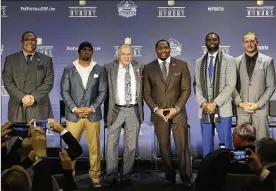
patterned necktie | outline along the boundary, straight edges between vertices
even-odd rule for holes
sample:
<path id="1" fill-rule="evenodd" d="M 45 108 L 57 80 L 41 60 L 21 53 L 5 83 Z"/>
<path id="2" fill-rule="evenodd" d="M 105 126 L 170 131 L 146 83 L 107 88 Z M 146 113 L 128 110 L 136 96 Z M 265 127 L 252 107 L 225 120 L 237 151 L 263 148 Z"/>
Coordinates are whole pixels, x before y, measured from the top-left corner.
<path id="1" fill-rule="evenodd" d="M 164 62 L 166 61 L 162 62 L 162 74 L 165 81 L 166 83 L 167 79 L 167 73 L 166 62 Z"/>
<path id="2" fill-rule="evenodd" d="M 29 67 L 30 66 L 32 61 L 31 60 L 32 55 L 30 54 L 26 56 L 27 58 L 27 66 Z"/>
<path id="3" fill-rule="evenodd" d="M 125 100 L 127 103 L 128 105 L 132 100 L 131 85 L 131 78 L 129 69 L 129 65 L 124 65 L 125 70 L 126 68 L 125 77 Z"/>
<path id="4" fill-rule="evenodd" d="M 210 61 L 208 70 L 209 74 L 209 79 L 212 80 L 213 68 L 213 62 L 214 56 L 210 56 Z"/>

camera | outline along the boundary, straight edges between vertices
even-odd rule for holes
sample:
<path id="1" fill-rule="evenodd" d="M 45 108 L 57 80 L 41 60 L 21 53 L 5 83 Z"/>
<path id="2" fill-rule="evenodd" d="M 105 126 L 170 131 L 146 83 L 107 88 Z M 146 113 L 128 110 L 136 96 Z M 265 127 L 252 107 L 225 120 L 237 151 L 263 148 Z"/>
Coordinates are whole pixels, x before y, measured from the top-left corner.
<path id="1" fill-rule="evenodd" d="M 249 153 L 243 150 L 240 150 L 236 151 L 231 151 L 231 161 L 234 162 L 243 161 L 247 161 L 248 159 L 248 157 Z"/>
<path id="2" fill-rule="evenodd" d="M 30 132 L 29 134 L 29 127 L 27 123 L 13 123 L 13 126 L 11 126 L 12 130 L 10 134 L 12 136 L 17 136 L 25 138 L 29 136 Z"/>

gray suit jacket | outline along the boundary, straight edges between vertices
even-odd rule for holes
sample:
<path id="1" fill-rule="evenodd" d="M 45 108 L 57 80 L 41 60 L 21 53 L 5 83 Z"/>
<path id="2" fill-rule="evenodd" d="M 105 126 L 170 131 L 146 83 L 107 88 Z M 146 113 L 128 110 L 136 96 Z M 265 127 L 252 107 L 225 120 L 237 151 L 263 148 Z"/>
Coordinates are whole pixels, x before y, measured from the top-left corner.
<path id="1" fill-rule="evenodd" d="M 214 97 L 214 101 L 220 108 L 220 115 L 223 117 L 230 117 L 233 115 L 232 108 L 232 97 L 231 97 L 236 85 L 236 68 L 235 59 L 232 57 L 228 55 L 223 53 L 222 57 L 221 66 L 221 73 L 219 94 L 215 99 Z M 203 97 L 202 90 L 200 82 L 200 68 L 202 60 L 204 56 L 203 56 L 196 61 L 195 78 L 195 84 L 196 99 L 199 106 L 204 102 L 210 100 L 207 100 Z M 202 110 L 203 109 L 199 108 L 199 118 L 203 117 L 202 116 Z M 210 84 L 208 81 L 208 86 L 210 86 Z"/>
<path id="2" fill-rule="evenodd" d="M 36 52 L 33 57 L 31 66 L 27 68 L 27 61 L 22 51 L 7 56 L 5 61 L 2 75 L 5 89 L 6 89 L 10 96 L 8 106 L 8 120 L 14 122 L 27 122 L 31 120 L 31 119 L 44 120 L 53 116 L 50 100 L 48 95 L 52 88 L 53 87 L 54 77 L 53 65 L 51 57 L 45 55 L 40 53 Z M 35 99 L 35 104 L 31 107 L 23 109 L 22 99 L 26 95 L 33 95 Z"/>
<path id="3" fill-rule="evenodd" d="M 274 63 L 273 59 L 259 52 L 251 79 L 249 79 L 246 66 L 246 60 L 244 54 L 236 58 L 237 70 L 239 74 L 240 78 L 240 93 L 235 89 L 233 96 L 234 101 L 237 106 L 241 101 L 250 102 L 256 102 L 259 106 L 259 110 L 256 111 L 255 115 L 262 116 L 268 116 L 268 108 L 269 100 L 272 96 L 275 90 L 275 81 L 276 83 L 275 74 L 275 70 Z M 237 108 L 237 115 L 247 115 L 247 113 L 240 108 Z"/>
<path id="4" fill-rule="evenodd" d="M 100 121 L 102 118 L 101 105 L 105 99 L 107 91 L 106 73 L 103 67 L 96 64 L 93 68 L 89 75 L 86 89 L 84 89 L 81 77 L 73 64 L 71 63 L 65 67 L 62 78 L 60 84 L 61 91 L 61 95 L 65 104 L 65 116 L 67 120 L 74 122 L 78 122 L 80 119 L 77 114 L 73 113 L 72 109 L 76 107 L 88 107 L 93 106 L 96 112 L 88 116 L 89 121 Z"/>
<path id="5" fill-rule="evenodd" d="M 119 66 L 119 60 L 115 60 L 112 62 L 104 65 L 105 68 L 107 73 L 108 85 L 108 94 L 104 107 L 104 120 L 108 128 L 110 126 L 116 121 L 117 117 L 119 111 L 116 109 L 115 104 L 117 92 L 117 78 Z M 143 82 L 142 84 L 143 76 L 142 76 L 144 65 L 139 63 L 135 61 L 132 61 L 132 67 L 133 67 L 136 79 L 136 90 L 138 98 L 138 110 L 136 111 L 137 117 L 141 125 L 144 119 L 144 115 L 143 104 L 144 104 L 142 96 L 142 88 Z"/>

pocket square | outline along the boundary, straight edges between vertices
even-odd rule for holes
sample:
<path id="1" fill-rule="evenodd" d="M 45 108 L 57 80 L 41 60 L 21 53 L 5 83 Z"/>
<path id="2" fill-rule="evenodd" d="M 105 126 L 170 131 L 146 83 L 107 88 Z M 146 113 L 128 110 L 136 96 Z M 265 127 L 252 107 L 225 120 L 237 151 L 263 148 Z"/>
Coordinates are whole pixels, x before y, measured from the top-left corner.
<path id="1" fill-rule="evenodd" d="M 44 66 L 42 65 L 37 65 L 37 70 L 44 70 Z"/>
<path id="2" fill-rule="evenodd" d="M 100 76 L 98 74 L 94 74 L 93 78 L 98 78 Z"/>
<path id="3" fill-rule="evenodd" d="M 173 74 L 175 75 L 180 75 L 181 73 L 182 72 L 178 73 Z"/>

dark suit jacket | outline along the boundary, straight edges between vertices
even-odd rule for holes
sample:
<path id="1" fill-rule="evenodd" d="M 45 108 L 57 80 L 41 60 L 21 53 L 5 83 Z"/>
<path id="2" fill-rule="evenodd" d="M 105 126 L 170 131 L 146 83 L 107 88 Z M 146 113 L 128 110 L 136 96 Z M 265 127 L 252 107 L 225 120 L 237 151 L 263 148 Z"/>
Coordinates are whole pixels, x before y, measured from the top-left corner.
<path id="1" fill-rule="evenodd" d="M 4 64 L 3 73 L 2 72 L 3 78 L 4 86 L 10 96 L 8 107 L 8 120 L 12 122 L 27 122 L 34 118 L 38 120 L 44 120 L 53 116 L 50 100 L 48 95 L 51 90 L 53 86 L 54 80 L 54 76 L 53 65 L 51 57 L 45 55 L 38 52 L 35 53 L 33 57 L 31 66 L 28 69 L 26 59 L 22 51 L 7 56 Z M 31 107 L 24 109 L 21 101 L 24 96 L 29 94 L 33 95 L 35 99 L 35 104 Z"/>
<path id="2" fill-rule="evenodd" d="M 81 77 L 77 71 L 74 65 L 72 63 L 68 65 L 64 68 L 63 76 L 60 83 L 61 91 L 61 95 L 65 104 L 65 115 L 66 119 L 70 121 L 75 122 L 80 121 L 78 115 L 72 112 L 72 109 L 76 107 L 88 107 L 93 106 L 95 110 L 95 113 L 89 115 L 88 119 L 91 121 L 100 121 L 102 118 L 101 105 L 104 101 L 106 96 L 107 90 L 106 73 L 103 67 L 97 64 L 93 68 L 89 76 L 86 89 L 84 89 Z"/>
<path id="3" fill-rule="evenodd" d="M 191 93 L 191 83 L 190 74 L 187 63 L 178 59 L 171 57 L 171 61 L 169 67 L 169 72 L 166 84 L 165 82 L 157 59 L 146 65 L 144 71 L 144 79 L 143 95 L 146 102 L 150 108 L 152 112 L 151 118 L 154 123 L 159 120 L 163 120 L 153 112 L 155 107 L 164 108 L 171 108 L 176 106 L 180 109 L 180 113 L 175 116 L 172 120 L 175 123 L 184 122 L 187 120 L 187 116 L 186 112 L 185 105 Z"/>
<path id="4" fill-rule="evenodd" d="M 104 108 L 104 120 L 106 124 L 108 127 L 110 126 L 116 121 L 119 110 L 119 109 L 115 107 L 116 98 L 117 92 L 117 81 L 119 66 L 119 60 L 114 60 L 113 62 L 109 63 L 104 66 L 107 73 L 108 87 L 108 95 L 105 101 Z M 135 61 L 132 61 L 132 67 L 133 67 L 136 80 L 136 92 L 138 99 L 138 107 L 136 111 L 136 114 L 140 124 L 142 124 L 144 119 L 144 114 L 143 105 L 144 103 L 142 97 L 142 85 L 143 85 L 142 81 L 143 79 L 142 74 L 144 66 L 144 64 L 139 63 Z"/>

